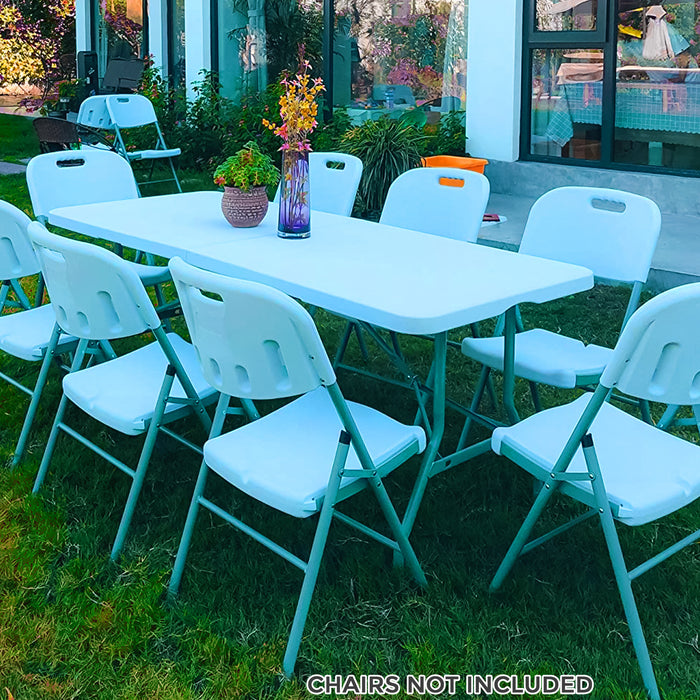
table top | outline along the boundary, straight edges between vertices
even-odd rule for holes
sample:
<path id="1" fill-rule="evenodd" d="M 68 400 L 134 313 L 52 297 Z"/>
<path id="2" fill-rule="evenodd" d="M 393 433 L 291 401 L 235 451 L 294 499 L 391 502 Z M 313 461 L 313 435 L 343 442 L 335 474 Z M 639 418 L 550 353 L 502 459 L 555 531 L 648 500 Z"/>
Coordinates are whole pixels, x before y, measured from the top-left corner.
<path id="1" fill-rule="evenodd" d="M 221 215 L 219 192 L 198 192 L 54 209 L 49 215 L 49 222 L 85 235 L 106 239 L 165 257 L 179 256 L 194 265 L 224 274 L 269 284 L 310 304 L 404 334 L 434 334 L 498 315 L 518 303 L 547 301 L 591 288 L 594 280 L 590 269 L 352 218 L 312 211 L 310 238 L 301 240 L 280 239 L 276 234 L 277 208 L 272 204 L 265 219 L 257 228 L 233 229 Z"/>

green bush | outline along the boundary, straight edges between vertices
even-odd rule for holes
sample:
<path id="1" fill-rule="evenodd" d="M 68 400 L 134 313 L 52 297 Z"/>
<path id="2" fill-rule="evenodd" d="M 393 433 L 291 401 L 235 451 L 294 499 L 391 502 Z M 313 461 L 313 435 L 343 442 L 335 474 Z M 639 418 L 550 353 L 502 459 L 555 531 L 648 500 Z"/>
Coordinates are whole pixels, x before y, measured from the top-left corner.
<path id="1" fill-rule="evenodd" d="M 401 173 L 421 165 L 421 149 L 425 137 L 412 126 L 383 116 L 379 121 L 369 121 L 348 131 L 341 140 L 341 149 L 358 157 L 363 161 L 364 169 L 358 192 L 356 211 L 358 215 L 369 218 L 377 218 L 383 206 L 390 185 Z"/>

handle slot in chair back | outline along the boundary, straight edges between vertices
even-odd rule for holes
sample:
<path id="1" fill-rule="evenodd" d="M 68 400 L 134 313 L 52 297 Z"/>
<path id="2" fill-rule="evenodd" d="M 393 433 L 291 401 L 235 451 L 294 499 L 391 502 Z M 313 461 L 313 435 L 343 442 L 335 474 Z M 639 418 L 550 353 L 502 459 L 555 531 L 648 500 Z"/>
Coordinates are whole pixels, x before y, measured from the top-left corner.
<path id="1" fill-rule="evenodd" d="M 193 343 L 197 351 L 205 378 L 215 389 L 232 396 L 256 400 L 291 397 L 305 393 L 321 386 L 335 383 L 335 375 L 311 317 L 300 305 L 282 292 L 257 283 L 233 279 L 197 269 L 176 258 L 169 263 Z M 213 298 L 211 293 L 218 294 L 222 301 Z"/>
<path id="2" fill-rule="evenodd" d="M 629 396 L 674 405 L 700 405 L 700 344 L 698 340 L 698 328 L 700 324 L 700 282 L 675 288 L 649 301 L 633 315 L 623 331 L 611 360 L 601 378 L 601 384 L 609 388 L 613 386 Z"/>
<path id="3" fill-rule="evenodd" d="M 64 331 L 75 336 L 92 340 L 107 340 L 131 336 L 160 327 L 160 321 L 140 279 L 128 263 L 111 252 L 92 244 L 77 241 L 50 233 L 37 221 L 29 225 L 28 232 L 36 250 L 58 323 Z"/>

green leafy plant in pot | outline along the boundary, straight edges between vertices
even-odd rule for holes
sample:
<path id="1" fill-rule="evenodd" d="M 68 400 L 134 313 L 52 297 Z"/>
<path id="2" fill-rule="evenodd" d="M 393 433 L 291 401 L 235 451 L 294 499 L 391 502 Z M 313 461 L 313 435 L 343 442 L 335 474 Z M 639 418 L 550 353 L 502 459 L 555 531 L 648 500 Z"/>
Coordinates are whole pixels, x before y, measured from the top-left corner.
<path id="1" fill-rule="evenodd" d="M 263 154 L 255 142 L 249 141 L 244 147 L 217 167 L 213 177 L 215 184 L 225 187 L 222 202 L 222 212 L 229 223 L 235 227 L 256 227 L 264 218 L 268 208 L 267 188 L 276 186 L 281 175 L 269 155 Z"/>

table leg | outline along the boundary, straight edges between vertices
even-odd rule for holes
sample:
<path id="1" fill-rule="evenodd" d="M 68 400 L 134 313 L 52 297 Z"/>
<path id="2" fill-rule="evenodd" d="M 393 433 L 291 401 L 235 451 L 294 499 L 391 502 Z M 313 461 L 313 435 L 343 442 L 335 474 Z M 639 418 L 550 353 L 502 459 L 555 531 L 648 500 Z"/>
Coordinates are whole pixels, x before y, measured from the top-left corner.
<path id="1" fill-rule="evenodd" d="M 445 425 L 445 395 L 447 332 L 436 334 L 434 341 L 433 386 L 433 418 L 430 439 L 426 447 L 418 476 L 403 519 L 402 526 L 407 535 L 410 534 L 418 512 L 443 436 Z"/>
<path id="2" fill-rule="evenodd" d="M 515 406 L 514 393 L 515 383 L 515 372 L 514 368 L 515 360 L 515 338 L 517 321 L 516 317 L 517 307 L 510 307 L 505 314 L 504 341 L 503 394 L 503 400 L 510 424 L 518 423 L 520 419 Z"/>

